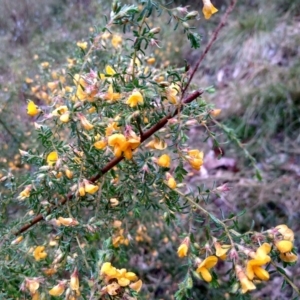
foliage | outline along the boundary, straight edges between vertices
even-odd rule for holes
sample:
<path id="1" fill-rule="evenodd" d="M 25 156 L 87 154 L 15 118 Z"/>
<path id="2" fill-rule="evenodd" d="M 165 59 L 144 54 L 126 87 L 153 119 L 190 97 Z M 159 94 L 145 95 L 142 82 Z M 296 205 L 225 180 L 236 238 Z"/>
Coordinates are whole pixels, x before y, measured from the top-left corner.
<path id="1" fill-rule="evenodd" d="M 189 73 L 187 66 L 162 68 L 158 66 L 150 48 L 159 46 L 160 27 L 151 26 L 148 19 L 166 15 L 173 20 L 178 35 L 184 35 L 192 48 L 200 48 L 200 38 L 189 23 L 199 15 L 196 11 L 189 12 L 186 7 L 169 8 L 156 1 L 142 1 L 139 6 L 113 2 L 112 11 L 102 24 L 93 29 L 89 40 L 78 42 L 74 59 L 70 59 L 67 68 L 56 69 L 46 60 L 40 64 L 42 76 L 38 83 L 28 78 L 27 83 L 31 99 L 43 99 L 43 105 L 28 100 L 27 113 L 34 119 L 39 145 L 34 150 L 20 150 L 23 162 L 31 166 L 31 173 L 20 185 L 8 171 L 1 179 L 7 189 L 1 200 L 23 206 L 26 213 L 23 217 L 2 225 L 1 274 L 1 297 L 15 299 L 25 297 L 35 299 L 57 297 L 68 299 L 144 299 L 151 293 L 151 282 L 144 279 L 151 270 L 145 261 L 140 261 L 141 252 L 147 250 L 147 259 L 155 260 L 158 255 L 157 248 L 163 242 L 170 245 L 164 250 L 177 261 L 184 259 L 185 265 L 179 268 L 171 266 L 172 283 L 181 278 L 182 282 L 177 287 L 164 288 L 177 299 L 201 298 L 203 294 L 202 288 L 209 286 L 207 295 L 213 290 L 226 291 L 235 299 L 243 299 L 245 293 L 256 289 L 257 280 L 268 281 L 272 272 L 279 272 L 297 294 L 299 291 L 283 269 L 297 261 L 293 230 L 283 224 L 257 232 L 251 229 L 243 232 L 239 224 L 240 217 L 245 213 L 217 215 L 212 207 L 211 197 L 228 192 L 227 185 L 208 187 L 197 186 L 196 193 L 186 189 L 186 179 L 201 170 L 205 157 L 200 149 L 190 146 L 188 135 L 189 128 L 196 124 L 206 129 L 205 141 L 209 138 L 219 147 L 216 136 L 210 129 L 210 124 L 217 124 L 229 138 L 243 148 L 231 129 L 215 120 L 218 113 L 200 97 L 212 88 L 192 88 L 188 85 L 194 73 Z M 226 261 L 227 275 L 222 277 L 214 267 Z M 244 149 L 247 158 L 257 169 L 254 158 Z M 168 261 L 164 267 L 156 268 L 161 272 L 168 268 Z M 175 231 L 176 235 L 170 234 L 168 227 Z M 170 237 L 162 237 L 169 231 Z M 218 35 L 216 30 L 212 39 Z"/>

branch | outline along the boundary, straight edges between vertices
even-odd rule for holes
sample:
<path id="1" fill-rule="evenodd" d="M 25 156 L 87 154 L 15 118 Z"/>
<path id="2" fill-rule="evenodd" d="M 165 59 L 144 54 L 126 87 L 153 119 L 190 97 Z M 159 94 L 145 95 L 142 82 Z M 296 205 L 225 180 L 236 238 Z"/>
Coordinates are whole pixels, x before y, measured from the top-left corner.
<path id="1" fill-rule="evenodd" d="M 186 91 L 189 87 L 195 75 L 195 74 L 204 58 L 211 48 L 213 44 L 216 40 L 221 30 L 225 25 L 229 15 L 231 13 L 235 6 L 237 2 L 237 0 L 232 0 L 230 4 L 217 27 L 214 31 L 212 37 L 209 42 L 200 56 L 193 69 L 187 83 L 182 92 L 182 97 L 183 99 Z"/>
<path id="2" fill-rule="evenodd" d="M 142 137 L 140 137 L 142 143 L 167 124 L 168 120 L 175 116 L 183 109 L 184 105 L 180 105 L 182 106 L 176 109 L 175 112 L 166 116 L 159 121 L 147 131 L 143 133 Z M 88 180 L 94 183 L 110 170 L 116 165 L 124 159 L 124 157 L 117 157 L 113 159 L 95 175 Z M 28 223 L 20 228 L 19 230 L 14 233 L 14 235 L 18 235 L 26 231 L 36 224 L 45 219 L 43 215 L 44 214 L 40 214 L 35 217 Z M 69 193 L 59 204 L 47 209 L 45 215 L 49 215 L 53 211 L 60 206 L 64 205 L 68 201 L 72 199 L 74 195 L 73 193 Z M 183 104 L 187 104 L 190 103 L 200 96 L 203 92 L 202 90 L 198 90 L 189 95 L 183 102 Z"/>

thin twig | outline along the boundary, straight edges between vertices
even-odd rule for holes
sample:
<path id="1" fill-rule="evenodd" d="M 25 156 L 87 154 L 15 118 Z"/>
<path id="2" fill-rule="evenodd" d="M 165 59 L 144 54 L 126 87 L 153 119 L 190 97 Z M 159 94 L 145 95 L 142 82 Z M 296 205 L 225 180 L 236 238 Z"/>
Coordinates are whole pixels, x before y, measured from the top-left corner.
<path id="1" fill-rule="evenodd" d="M 231 13 L 235 6 L 237 2 L 237 0 L 232 0 L 230 4 L 217 27 L 214 31 L 212 37 L 209 42 L 200 56 L 193 69 L 187 83 L 182 92 L 182 98 L 184 98 L 184 96 L 192 81 L 195 75 L 195 74 L 199 67 L 201 63 L 211 48 L 213 44 L 216 40 L 218 36 L 220 31 L 225 25 L 229 15 Z"/>

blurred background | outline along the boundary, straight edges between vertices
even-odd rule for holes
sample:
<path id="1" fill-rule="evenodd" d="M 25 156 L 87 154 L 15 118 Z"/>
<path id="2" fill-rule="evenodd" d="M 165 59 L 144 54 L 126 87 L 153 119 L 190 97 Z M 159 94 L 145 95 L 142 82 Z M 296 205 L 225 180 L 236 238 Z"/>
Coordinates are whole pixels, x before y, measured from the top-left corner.
<path id="1" fill-rule="evenodd" d="M 214 147 L 206 148 L 206 162 L 201 174 L 190 179 L 190 186 L 215 182 L 219 184 L 227 183 L 231 190 L 227 195 L 213 200 L 217 208 L 234 213 L 246 208 L 247 211 L 239 225 L 247 231 L 251 223 L 255 229 L 268 228 L 284 223 L 293 229 L 297 238 L 300 229 L 300 89 L 300 0 L 244 0 L 238 2 L 236 9 L 230 16 L 226 26 L 221 32 L 220 36 L 201 66 L 193 82 L 194 87 L 214 86 L 215 90 L 214 94 L 206 94 L 203 99 L 223 110 L 217 120 L 226 126 L 226 133 L 214 124 L 209 124 L 211 130 L 215 132 L 225 154 L 219 161 Z M 41 63 L 48 62 L 50 66 L 48 72 L 63 67 L 67 70 L 72 61 L 78 41 L 87 41 L 95 26 L 105 24 L 104 16 L 109 14 L 111 1 L 91 0 L 28 0 L 18 1 L 0 0 L 0 168 L 12 171 L 19 178 L 29 172 L 29 167 L 22 165 L 18 150 L 37 146 L 37 138 L 34 133 L 33 121 L 26 113 L 26 102 L 32 95 L 33 82 L 42 80 L 44 71 Z M 173 30 L 174 25 L 167 24 L 167 17 L 153 20 L 162 30 L 160 37 L 164 49 L 155 52 L 157 66 L 167 67 L 168 65 L 183 66 L 185 58 L 192 67 L 219 21 L 229 2 L 225 0 L 212 1 L 220 11 L 207 22 L 201 15 L 202 1 L 176 1 L 171 6 L 183 6 L 190 5 L 190 9 L 199 11 L 201 16 L 195 30 L 202 36 L 202 47 L 197 50 L 191 50 L 183 35 L 178 35 Z M 253 299 L 290 299 L 289 290 L 280 291 L 281 278 L 274 276 L 271 284 L 266 285 Z M 244 156 L 243 146 L 255 158 L 263 178 L 259 181 L 255 179 L 255 172 L 249 160 Z M 199 132 L 205 131 L 200 126 L 190 130 L 191 142 L 200 147 L 205 144 Z M 154 285 L 153 299 L 159 299 L 162 294 L 163 286 L 169 283 L 162 280 Z M 290 274 L 299 287 L 300 279 L 300 263 L 296 267 L 290 268 Z M 47 103 L 47 96 L 40 94 L 34 99 L 41 107 Z M 240 140 L 239 146 L 234 142 L 235 136 Z M 296 246 L 300 246 L 300 240 L 296 238 Z M 1 176 L 6 172 L 0 170 Z M 134 4 L 134 0 L 126 2 Z"/>

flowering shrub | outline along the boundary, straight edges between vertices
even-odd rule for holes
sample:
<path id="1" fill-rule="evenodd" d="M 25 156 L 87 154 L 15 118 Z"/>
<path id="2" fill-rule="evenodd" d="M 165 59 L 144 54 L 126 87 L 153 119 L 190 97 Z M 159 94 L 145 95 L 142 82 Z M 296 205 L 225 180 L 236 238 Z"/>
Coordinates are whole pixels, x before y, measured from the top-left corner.
<path id="1" fill-rule="evenodd" d="M 147 216 L 152 227 L 176 224 L 188 216 L 189 229 L 180 228 L 179 235 L 185 239 L 177 245 L 178 263 L 185 259 L 185 276 L 174 295 L 175 299 L 188 299 L 197 292 L 197 282 L 209 283 L 212 288 L 218 288 L 221 281 L 227 281 L 229 291 L 239 296 L 256 289 L 258 281 L 269 281 L 271 271 L 278 271 L 287 283 L 299 292 L 280 264 L 285 267 L 297 261 L 293 231 L 284 224 L 258 232 L 251 231 L 240 232 L 237 215 L 220 218 L 209 209 L 209 195 L 228 191 L 226 185 L 191 193 L 185 187 L 185 177 L 200 171 L 205 159 L 204 152 L 189 145 L 188 130 L 194 124 L 204 125 L 209 136 L 217 143 L 207 124 L 213 121 L 219 110 L 213 110 L 200 96 L 210 89 L 191 87 L 191 81 L 200 64 L 225 22 L 236 1 L 232 2 L 200 58 L 190 72 L 189 67 L 163 69 L 158 66 L 152 51 L 153 47 L 160 47 L 159 34 L 161 28 L 150 26 L 148 21 L 155 11 L 159 14 L 167 13 L 183 31 L 193 48 L 200 48 L 200 37 L 188 23 L 198 17 L 198 11 L 188 11 L 188 7 L 166 8 L 157 1 L 140 0 L 138 6 L 113 2 L 111 14 L 105 25 L 94 30 L 90 41 L 77 41 L 78 57 L 66 69 L 50 71 L 49 62 L 43 62 L 41 66 L 48 76 L 48 82 L 42 87 L 32 86 L 31 91 L 46 103 L 46 107 L 38 107 L 32 100 L 28 101 L 27 113 L 34 119 L 42 149 L 35 152 L 20 150 L 24 162 L 32 165 L 32 173 L 20 186 L 10 185 L 17 201 L 25 206 L 28 211 L 24 217 L 3 231 L 3 244 L 5 255 L 2 267 L 1 294 L 7 298 L 22 299 L 23 294 L 29 299 L 48 299 L 52 296 L 67 299 L 137 299 L 147 295 L 147 281 L 143 289 L 143 271 L 129 262 L 131 258 L 126 251 L 137 243 L 153 243 L 143 222 Z M 218 11 L 209 0 L 203 0 L 203 14 L 207 20 Z M 226 262 L 229 276 L 218 276 L 217 266 L 222 262 Z M 13 177 L 6 176 L 0 180 L 12 183 Z M 197 234 L 201 230 L 205 231 L 205 235 Z M 15 278 L 8 282 L 4 277 Z"/>

